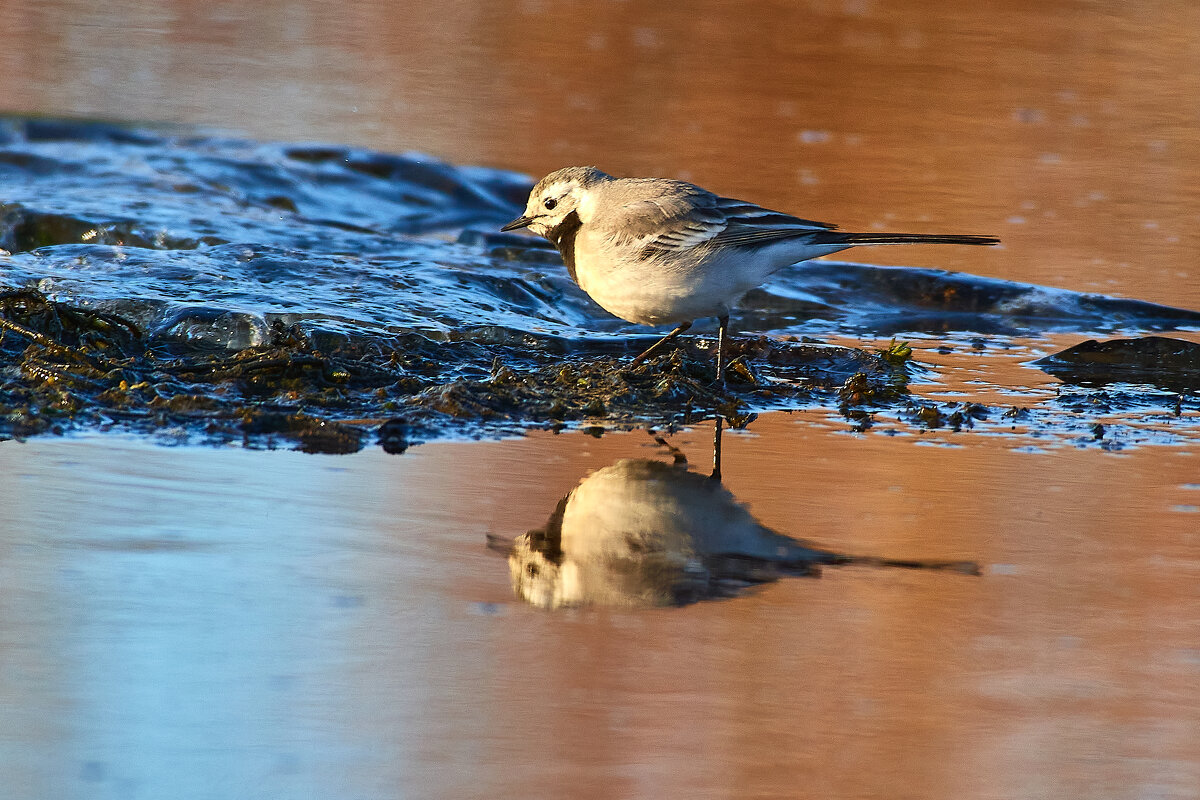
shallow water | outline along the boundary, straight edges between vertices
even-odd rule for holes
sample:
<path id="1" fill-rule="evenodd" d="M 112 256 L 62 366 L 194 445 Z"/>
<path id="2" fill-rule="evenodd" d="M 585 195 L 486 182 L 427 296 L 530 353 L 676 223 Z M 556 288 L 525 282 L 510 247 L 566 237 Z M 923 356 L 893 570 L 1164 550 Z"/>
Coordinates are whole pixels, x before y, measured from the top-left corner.
<path id="1" fill-rule="evenodd" d="M 1199 797 L 1200 581 L 1200 405 L 1195 369 L 1070 371 L 1041 360 L 1093 338 L 1165 336 L 1200 343 L 1196 127 L 1195 4 L 831 2 L 678 8 L 633 0 L 582 11 L 555 0 L 397 10 L 395 3 L 53 2 L 1 6 L 0 111 L 0 189 L 0 282 L 135 320 L 158 358 L 260 346 L 293 323 L 319 349 L 349 348 L 375 365 L 396 349 L 420 353 L 416 363 L 387 364 L 387 385 L 307 413 L 357 432 L 341 457 L 290 452 L 296 442 L 164 414 L 144 430 L 103 404 L 79 432 L 0 443 L 0 770 L 17 798 L 585 796 L 704 797 Z M 683 558 L 684 606 L 535 609 L 513 594 L 506 540 L 551 528 L 561 501 L 593 476 L 637 475 L 629 459 L 674 460 L 645 432 L 497 435 L 560 423 L 537 417 L 455 419 L 404 404 L 397 375 L 425 391 L 499 374 L 623 360 L 652 334 L 604 315 L 572 285 L 552 251 L 499 234 L 534 176 L 569 163 L 694 180 L 715 190 L 852 229 L 999 234 L 1002 248 L 915 247 L 860 251 L 780 273 L 733 317 L 760 385 L 731 385 L 745 429 L 723 436 L 723 485 L 753 519 L 713 491 L 708 498 L 755 535 L 776 532 L 838 557 L 978 564 L 980 572 L 820 565 L 820 578 L 766 560 Z M 871 351 L 897 337 L 914 346 L 905 399 L 845 405 L 835 387 L 812 388 L 784 368 L 805 338 Z M 622 417 L 621 425 L 655 425 L 698 477 L 711 469 L 711 408 Z M 392 456 L 373 443 L 379 421 L 404 412 L 415 425 Z M 619 421 L 576 414 L 567 420 L 595 433 Z M 61 123 L 61 115 L 126 120 L 134 126 Z M 18 355 L 29 342 L 7 329 L 0 344 Z M 296 409 L 283 391 L 253 403 Z M 663 479 L 638 495 L 662 498 Z"/>
<path id="2" fill-rule="evenodd" d="M 670 459 L 644 432 L 602 437 L 539 434 L 507 442 L 431 443 L 398 458 L 373 450 L 338 458 L 293 453 L 156 447 L 118 438 L 0 444 L 4 481 L 2 693 L 9 721 L 0 743 L 10 786 L 30 797 L 250 796 L 298 797 L 487 796 L 793 796 L 797 784 L 821 796 L 1190 796 L 1200 778 L 1195 756 L 1200 660 L 1194 633 L 1200 607 L 1195 453 L 1142 448 L 1119 456 L 1069 447 L 1041 454 L 1003 450 L 975 437 L 960 448 L 919 447 L 884 436 L 833 435 L 804 420 L 775 415 L 723 440 L 724 483 L 762 524 L 838 552 L 897 558 L 974 559 L 983 575 L 828 566 L 819 578 L 787 577 L 747 595 L 660 611 L 594 608 L 548 613 L 513 601 L 506 561 L 486 548 L 486 539 L 536 529 L 587 473 L 626 458 Z M 697 472 L 708 473 L 711 430 L 672 437 Z"/>

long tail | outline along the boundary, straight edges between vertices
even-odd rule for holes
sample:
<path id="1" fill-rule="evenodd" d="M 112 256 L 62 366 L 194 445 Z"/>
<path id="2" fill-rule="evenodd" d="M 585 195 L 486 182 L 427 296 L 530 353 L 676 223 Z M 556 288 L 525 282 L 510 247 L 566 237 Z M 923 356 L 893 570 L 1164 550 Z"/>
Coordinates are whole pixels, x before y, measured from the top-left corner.
<path id="1" fill-rule="evenodd" d="M 817 232 L 814 243 L 821 244 L 866 245 L 901 244 L 947 244 L 970 245 L 995 245 L 1000 243 L 999 237 L 984 235 L 960 235 L 889 233 L 862 233 L 831 231 Z"/>

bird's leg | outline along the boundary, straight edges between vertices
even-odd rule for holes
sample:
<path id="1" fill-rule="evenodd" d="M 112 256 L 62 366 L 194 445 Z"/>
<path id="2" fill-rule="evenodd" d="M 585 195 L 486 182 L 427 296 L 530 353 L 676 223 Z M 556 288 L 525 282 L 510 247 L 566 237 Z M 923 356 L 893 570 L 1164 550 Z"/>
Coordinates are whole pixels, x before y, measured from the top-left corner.
<path id="1" fill-rule="evenodd" d="M 713 467 L 710 477 L 720 482 L 722 478 L 721 463 L 721 449 L 722 439 L 723 417 L 718 413 L 715 420 L 713 450 Z"/>
<path id="2" fill-rule="evenodd" d="M 631 366 L 635 366 L 643 362 L 653 355 L 660 351 L 662 347 L 690 328 L 693 322 L 684 322 L 634 359 L 631 363 Z"/>
<path id="3" fill-rule="evenodd" d="M 718 317 L 719 324 L 716 370 L 717 381 L 723 386 L 725 385 L 724 362 L 724 354 L 729 318 L 728 314 Z"/>

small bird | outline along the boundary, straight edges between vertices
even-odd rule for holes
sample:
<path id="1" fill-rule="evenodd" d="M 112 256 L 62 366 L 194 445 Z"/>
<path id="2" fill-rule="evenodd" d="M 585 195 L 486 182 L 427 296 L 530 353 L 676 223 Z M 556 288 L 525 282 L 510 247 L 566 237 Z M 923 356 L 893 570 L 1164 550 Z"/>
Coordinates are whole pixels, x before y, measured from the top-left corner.
<path id="1" fill-rule="evenodd" d="M 501 228 L 502 232 L 525 228 L 555 244 L 572 279 L 605 310 L 629 322 L 653 326 L 673 324 L 677 327 L 632 361 L 640 364 L 691 327 L 694 320 L 710 316 L 718 318 L 717 381 L 724 382 L 724 353 L 730 309 L 743 295 L 786 266 L 860 245 L 937 243 L 992 246 L 1000 241 L 994 236 L 841 232 L 833 225 L 803 219 L 716 194 L 684 181 L 654 178 L 616 178 L 592 166 L 562 168 L 541 179 L 532 190 L 524 214 Z"/>

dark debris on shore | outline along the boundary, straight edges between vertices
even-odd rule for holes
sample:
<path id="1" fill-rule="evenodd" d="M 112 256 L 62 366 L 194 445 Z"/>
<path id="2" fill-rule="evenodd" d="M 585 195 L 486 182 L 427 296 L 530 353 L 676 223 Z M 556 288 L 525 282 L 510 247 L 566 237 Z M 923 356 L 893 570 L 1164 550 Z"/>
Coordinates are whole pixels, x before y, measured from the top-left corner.
<path id="1" fill-rule="evenodd" d="M 1001 409 L 970 402 L 940 404 L 909 392 L 912 350 L 901 342 L 879 350 L 745 336 L 731 342 L 727 385 L 714 382 L 712 341 L 690 336 L 679 347 L 633 368 L 628 353 L 561 352 L 561 347 L 436 341 L 414 333 L 399 334 L 392 343 L 313 335 L 275 321 L 265 342 L 238 350 L 171 336 L 151 336 L 122 315 L 51 299 L 34 288 L 0 290 L 0 439 L 92 429 L 159 434 L 171 440 L 332 453 L 354 453 L 372 442 L 399 453 L 415 442 L 446 435 L 489 436 L 574 427 L 590 433 L 646 427 L 669 429 L 721 416 L 733 429 L 747 426 L 763 408 L 835 407 L 853 431 L 866 432 L 882 419 L 924 430 L 964 431 L 985 420 L 994 426 L 1039 426 L 1028 408 Z M 1113 450 L 1121 447 L 1102 424 L 1085 422 L 1145 406 L 1152 398 L 1134 388 L 1107 385 L 1115 378 L 1146 380 L 1175 393 L 1168 416 L 1200 413 L 1195 375 L 1200 375 L 1200 349 L 1187 341 L 1148 337 L 1078 345 L 1046 360 L 1049 371 L 1069 371 L 1074 382 L 1099 388 L 1059 393 L 1052 406 L 1089 432 L 1085 439 Z"/>
<path id="2" fill-rule="evenodd" d="M 862 406 L 893 403 L 907 395 L 907 362 L 912 352 L 901 344 L 880 353 L 808 343 L 751 338 L 734 341 L 727 386 L 714 383 L 711 342 L 691 339 L 679 348 L 631 369 L 626 356 L 559 355 L 509 347 L 437 343 L 413 334 L 398 337 L 394 347 L 337 340 L 319 345 L 296 326 L 274 325 L 268 342 L 236 351 L 174 340 L 149 338 L 134 322 L 119 315 L 53 300 L 35 289 L 0 290 L 0 436 L 17 438 L 89 427 L 170 433 L 212 443 L 240 441 L 249 446 L 294 446 L 309 452 L 356 452 L 374 436 L 389 451 L 402 451 L 412 440 L 447 433 L 514 432 L 532 427 L 560 429 L 571 424 L 592 430 L 687 424 L 720 415 L 733 427 L 743 427 L 755 417 L 752 409 L 819 398 L 836 398 L 851 420 Z"/>

